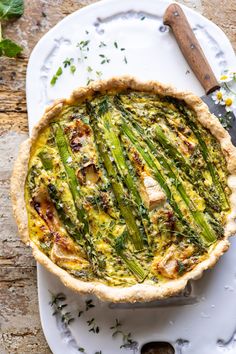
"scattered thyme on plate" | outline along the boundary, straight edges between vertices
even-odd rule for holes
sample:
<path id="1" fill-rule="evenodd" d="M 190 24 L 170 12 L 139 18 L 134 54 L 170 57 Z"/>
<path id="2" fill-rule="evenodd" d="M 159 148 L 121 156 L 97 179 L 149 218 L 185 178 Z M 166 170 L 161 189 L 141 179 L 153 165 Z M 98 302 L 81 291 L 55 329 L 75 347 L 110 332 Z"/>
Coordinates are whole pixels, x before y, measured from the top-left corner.
<path id="1" fill-rule="evenodd" d="M 126 333 L 122 330 L 122 326 L 121 322 L 117 319 L 115 319 L 115 324 L 109 328 L 113 331 L 112 336 L 113 337 L 121 336 L 122 340 L 122 345 L 121 343 L 120 348 L 132 349 L 135 353 L 138 349 L 138 342 L 134 340 L 133 341 L 132 335 L 130 332 Z"/>
<path id="2" fill-rule="evenodd" d="M 62 293 L 59 293 L 55 295 L 53 294 L 51 294 L 52 298 L 50 302 L 49 303 L 50 305 L 53 309 L 53 316 L 58 315 L 60 318 L 62 323 L 66 324 L 64 325 L 69 325 L 70 323 L 74 321 L 74 319 L 71 314 L 71 312 L 63 312 L 64 308 L 68 306 L 64 301 L 66 300 L 66 296 Z"/>
<path id="3" fill-rule="evenodd" d="M 99 327 L 96 323 L 94 318 L 93 318 L 89 320 L 87 320 L 87 323 L 90 328 L 89 327 L 89 332 L 94 332 L 92 333 L 98 334 L 100 332 L 100 328 Z"/>
<path id="4" fill-rule="evenodd" d="M 88 58 L 91 42 L 90 38 L 85 40 L 82 40 L 75 45 L 79 48 L 80 52 L 80 56 L 78 59 L 79 65 L 84 65 L 85 60 L 89 60 L 89 56 Z M 86 79 L 86 86 L 97 79 L 102 79 L 102 72 L 88 65 L 86 68 L 79 68 L 83 71 L 86 70 L 90 75 Z M 65 68 L 69 67 L 72 74 L 74 74 L 77 69 L 74 58 L 66 58 L 61 65 Z M 111 59 L 107 57 L 106 53 L 99 53 L 98 56 L 100 60 L 99 64 L 102 65 L 110 63 Z M 60 75 L 62 74 L 61 67 L 59 68 L 60 72 L 53 75 L 50 82 L 51 86 L 55 85 Z M 102 41 L 98 44 L 98 48 L 108 49 L 108 44 Z M 123 47 L 119 47 L 118 42 L 114 40 L 113 46 L 121 51 L 127 50 Z M 122 60 L 124 64 L 128 63 L 126 56 L 123 56 Z M 89 33 L 86 29 L 85 33 L 88 35 Z"/>

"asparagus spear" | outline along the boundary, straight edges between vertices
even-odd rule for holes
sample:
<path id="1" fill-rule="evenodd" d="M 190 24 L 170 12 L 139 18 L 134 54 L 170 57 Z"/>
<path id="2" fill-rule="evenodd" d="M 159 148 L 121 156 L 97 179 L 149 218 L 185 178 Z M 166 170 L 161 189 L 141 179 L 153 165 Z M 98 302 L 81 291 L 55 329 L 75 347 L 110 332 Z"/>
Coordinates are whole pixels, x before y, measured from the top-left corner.
<path id="1" fill-rule="evenodd" d="M 171 191 L 166 183 L 166 182 L 163 176 L 157 168 L 155 163 L 152 158 L 149 152 L 142 148 L 138 141 L 132 132 L 127 125 L 127 124 L 123 123 L 121 127 L 124 133 L 129 139 L 133 144 L 144 159 L 148 165 L 154 173 L 154 175 L 156 178 L 161 187 L 164 191 L 171 205 L 180 219 L 183 219 L 183 215 L 177 204 L 172 197 L 172 195 Z"/>
<path id="2" fill-rule="evenodd" d="M 47 186 L 48 192 L 51 199 L 57 211 L 59 218 L 62 222 L 66 229 L 66 230 L 71 237 L 76 240 L 79 244 L 84 245 L 84 241 L 81 236 L 81 234 L 77 227 L 70 218 L 63 208 L 59 194 L 59 193 L 55 185 L 51 183 L 50 182 Z"/>
<path id="3" fill-rule="evenodd" d="M 164 150 L 164 152 L 170 156 L 176 164 L 176 166 L 181 168 L 184 173 L 186 178 L 194 185 L 196 185 L 199 193 L 204 199 L 207 205 L 214 210 L 220 212 L 222 208 L 217 195 L 212 190 L 210 193 L 205 190 L 206 186 L 203 186 L 198 172 L 193 171 L 190 165 L 186 161 L 179 151 L 177 149 L 170 141 L 165 134 L 160 126 L 156 125 L 155 128 L 155 133 L 156 133 L 155 137 Z"/>
<path id="4" fill-rule="evenodd" d="M 138 262 L 129 252 L 125 250 L 125 244 L 128 234 L 126 230 L 115 240 L 115 242 L 114 247 L 117 254 L 124 262 L 128 268 L 134 275 L 137 279 L 140 282 L 144 281 L 147 275 L 147 273 Z"/>
<path id="5" fill-rule="evenodd" d="M 181 168 L 181 172 L 184 173 L 186 179 L 192 184 L 197 186 L 197 192 L 204 198 L 207 205 L 217 212 L 221 211 L 221 205 L 218 200 L 218 196 L 212 190 L 209 194 L 205 189 L 206 187 L 202 183 L 201 178 L 197 172 L 193 171 L 191 167 L 182 155 L 174 145 L 170 141 L 165 134 L 162 129 L 159 125 L 155 125 L 155 134 L 154 139 L 158 141 L 158 143 L 164 148 L 164 153 L 168 155 L 175 163 L 177 168 Z M 122 113 L 126 117 L 132 120 L 132 124 L 141 135 L 145 136 L 146 132 L 144 130 L 137 122 L 134 118 L 132 113 L 127 110 L 124 106 L 121 100 L 118 96 L 115 96 L 114 101 L 116 106 Z M 148 139 L 153 139 L 149 134 Z M 137 118 L 137 115 L 134 116 Z"/>
<path id="6" fill-rule="evenodd" d="M 211 175 L 214 184 L 219 195 L 221 205 L 223 210 L 229 210 L 229 204 L 220 180 L 219 175 L 212 162 L 211 161 L 209 152 L 207 146 L 205 142 L 202 138 L 197 126 L 193 121 L 191 112 L 176 100 L 172 99 L 172 100 L 179 110 L 179 112 L 184 113 L 181 117 L 185 119 L 188 125 L 198 140 L 200 149 L 204 160 L 205 160 L 208 169 Z M 173 124 L 176 126 L 175 120 L 172 118 L 180 116 L 178 112 L 173 110 L 170 108 L 155 106 L 156 112 L 168 122 L 173 129 Z"/>
<path id="7" fill-rule="evenodd" d="M 99 104 L 98 114 L 100 117 L 104 131 L 104 137 L 105 142 L 110 150 L 119 173 L 121 177 L 123 182 L 131 193 L 135 202 L 138 207 L 139 208 L 135 210 L 141 219 L 145 231 L 146 223 L 150 224 L 149 218 L 141 198 L 134 180 L 130 173 L 130 169 L 125 159 L 124 155 L 124 151 L 121 144 L 119 137 L 116 133 L 115 126 L 112 121 L 112 107 L 110 107 L 107 97 Z"/>
<path id="8" fill-rule="evenodd" d="M 216 241 L 216 236 L 214 231 L 205 219 L 204 213 L 197 210 L 192 202 L 187 195 L 181 182 L 175 175 L 164 156 L 158 154 L 158 158 L 162 170 L 165 169 L 168 177 L 172 179 L 175 187 L 181 196 L 183 200 L 189 209 L 197 225 L 199 225 L 201 229 L 201 233 L 203 237 L 205 242 L 210 243 Z M 169 187 L 167 190 L 165 180 L 163 184 L 163 177 L 160 172 L 157 166 L 150 153 L 145 151 L 139 143 L 129 126 L 123 121 L 121 127 L 125 134 L 131 141 L 135 146 L 152 169 L 158 181 L 163 189 L 169 193 L 170 193 Z M 149 148 L 149 151 L 155 155 L 157 150 L 153 144 L 150 139 L 143 139 L 146 143 Z M 173 198 L 170 203 L 176 211 L 176 205 L 178 204 L 173 205 Z M 138 137 L 141 139 L 144 137 L 140 136 Z"/>
<path id="9" fill-rule="evenodd" d="M 128 268 L 134 275 L 138 280 L 139 282 L 143 282 L 147 276 L 147 272 L 145 272 L 145 271 L 137 261 L 130 253 L 123 251 L 124 252 L 117 253 L 124 262 Z"/>
<path id="10" fill-rule="evenodd" d="M 82 224 L 82 231 L 84 235 L 89 234 L 89 226 L 85 212 L 84 208 L 81 204 L 81 198 L 80 189 L 75 172 L 68 162 L 70 160 L 71 156 L 66 138 L 63 132 L 63 130 L 59 124 L 53 124 L 53 128 L 55 140 L 61 159 L 67 175 L 68 180 L 68 184 L 74 201 L 77 213 L 78 218 Z"/>
<path id="11" fill-rule="evenodd" d="M 66 138 L 60 125 L 55 123 L 53 126 L 53 129 L 55 141 L 57 147 L 63 164 L 67 175 L 68 183 L 74 202 L 77 213 L 77 217 L 82 224 L 81 232 L 84 239 L 84 241 L 88 258 L 90 260 L 93 270 L 95 274 L 100 275 L 100 270 L 103 266 L 98 257 L 92 241 L 90 238 L 89 225 L 85 211 L 81 203 L 81 197 L 80 188 L 76 176 L 74 169 L 68 164 L 68 160 L 71 156 L 68 146 Z"/>
<path id="12" fill-rule="evenodd" d="M 52 170 L 53 166 L 51 158 L 49 156 L 48 152 L 44 150 L 41 150 L 38 155 L 39 159 L 40 158 L 44 168 L 47 172 L 47 170 Z"/>
<path id="13" fill-rule="evenodd" d="M 207 231 L 206 235 L 209 242 L 214 239 L 213 234 L 213 230 L 207 222 L 204 214 L 196 210 L 190 199 L 188 197 L 182 185 L 178 180 L 172 170 L 167 160 L 162 155 L 158 154 L 158 159 L 163 167 L 168 171 L 168 176 L 174 180 L 177 189 L 181 195 L 186 204 L 190 209 L 193 215 L 195 220 L 201 225 L 203 229 Z M 156 125 L 155 130 L 157 134 L 157 138 L 159 142 L 168 152 L 174 160 L 177 158 L 179 163 L 183 168 L 185 173 L 189 177 L 191 182 L 196 177 L 191 174 L 191 168 L 177 149 L 173 146 L 165 135 L 160 127 Z M 154 155 L 157 155 L 157 151 L 156 147 L 152 141 L 150 137 L 145 138 L 146 135 L 144 129 L 133 119 L 131 114 L 123 107 L 122 103 L 118 97 L 115 97 L 115 103 L 119 110 L 120 109 L 124 116 L 127 116 L 132 119 L 132 125 L 144 140 Z M 202 193 L 208 202 L 209 198 L 201 188 L 199 188 Z M 213 218 L 215 220 L 211 220 L 214 225 L 219 224 L 218 221 Z M 218 203 L 215 200 L 211 200 L 211 205 L 213 202 Z"/>
<path id="14" fill-rule="evenodd" d="M 191 115 L 187 110 L 183 108 L 183 112 L 185 113 L 186 117 L 187 120 L 188 118 L 188 123 L 198 140 L 200 147 L 201 152 L 204 159 L 207 165 L 208 169 L 210 173 L 215 186 L 216 186 L 218 192 L 220 197 L 223 208 L 223 210 L 228 210 L 229 208 L 229 204 L 220 181 L 219 175 L 212 162 L 211 161 L 209 152 L 206 144 L 198 130 L 197 126 L 196 125 L 193 121 Z"/>
<path id="15" fill-rule="evenodd" d="M 133 214 L 133 211 L 129 202 L 125 197 L 126 196 L 126 192 L 122 184 L 118 179 L 117 172 L 112 163 L 112 159 L 107 152 L 103 143 L 103 138 L 101 133 L 97 126 L 97 117 L 95 113 L 91 104 L 87 103 L 87 109 L 90 115 L 90 120 L 92 128 L 96 137 L 96 143 L 98 151 L 106 170 L 111 182 L 112 188 L 116 199 L 120 209 L 121 213 L 125 220 L 129 233 L 134 245 L 137 250 L 141 250 L 143 247 L 143 239 L 140 231 L 136 224 L 136 220 Z"/>

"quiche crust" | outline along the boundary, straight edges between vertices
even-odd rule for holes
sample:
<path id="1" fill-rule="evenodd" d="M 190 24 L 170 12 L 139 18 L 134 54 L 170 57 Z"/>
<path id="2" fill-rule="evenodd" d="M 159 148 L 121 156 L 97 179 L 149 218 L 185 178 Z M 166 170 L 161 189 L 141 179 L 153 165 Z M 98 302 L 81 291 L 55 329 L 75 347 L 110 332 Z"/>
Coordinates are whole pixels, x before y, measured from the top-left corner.
<path id="1" fill-rule="evenodd" d="M 230 244 L 228 238 L 236 232 L 236 148 L 232 145 L 230 136 L 214 115 L 210 113 L 205 103 L 198 97 L 189 92 L 180 92 L 171 86 L 152 81 L 144 82 L 139 81 L 132 77 L 126 76 L 124 77 L 115 77 L 110 79 L 92 83 L 89 86 L 76 89 L 68 99 L 64 99 L 56 100 L 51 106 L 47 108 L 43 116 L 33 130 L 31 137 L 21 144 L 19 155 L 15 163 L 11 181 L 11 195 L 14 215 L 16 219 L 20 236 L 23 242 L 31 246 L 35 259 L 52 273 L 58 276 L 64 285 L 79 293 L 90 294 L 96 294 L 101 300 L 116 302 L 146 302 L 172 296 L 184 289 L 189 280 L 200 278 L 204 270 L 213 267 L 222 254 L 227 251 Z M 114 287 L 99 283 L 98 281 L 92 281 L 88 282 L 77 279 L 51 261 L 35 244 L 29 237 L 27 212 L 24 196 L 24 187 L 27 174 L 31 146 L 37 139 L 42 129 L 47 126 L 51 119 L 61 112 L 65 104 L 71 104 L 81 102 L 92 97 L 98 92 L 101 93 L 112 92 L 116 93 L 126 89 L 130 89 L 138 91 L 170 96 L 185 101 L 188 106 L 195 111 L 198 120 L 202 126 L 208 129 L 211 133 L 219 142 L 227 163 L 227 167 L 229 174 L 227 183 L 231 190 L 230 200 L 231 208 L 231 212 L 227 217 L 227 221 L 224 227 L 224 237 L 214 245 L 210 246 L 209 253 L 209 257 L 198 264 L 192 269 L 179 278 L 155 285 L 143 284 L 138 284 L 127 287 Z"/>

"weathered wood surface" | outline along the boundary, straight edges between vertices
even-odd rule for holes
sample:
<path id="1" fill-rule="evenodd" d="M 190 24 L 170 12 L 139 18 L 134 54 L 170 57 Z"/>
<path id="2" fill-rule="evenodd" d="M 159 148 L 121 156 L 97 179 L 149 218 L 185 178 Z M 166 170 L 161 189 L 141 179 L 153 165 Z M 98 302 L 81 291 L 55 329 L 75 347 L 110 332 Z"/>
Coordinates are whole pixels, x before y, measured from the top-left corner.
<path id="1" fill-rule="evenodd" d="M 16 60 L 12 59 L 0 58 L 0 353 L 35 354 L 46 354 L 51 353 L 44 338 L 39 318 L 37 296 L 36 267 L 30 251 L 19 240 L 16 227 L 12 215 L 9 194 L 9 183 L 13 162 L 17 154 L 18 146 L 27 136 L 28 131 L 27 124 L 27 116 L 25 92 L 25 75 L 28 58 L 32 49 L 40 38 L 61 19 L 70 13 L 94 1 L 95 0 L 25 0 L 25 12 L 22 18 L 4 27 L 4 34 L 10 38 L 21 43 L 25 49 L 21 58 Z M 236 0 L 183 0 L 182 2 L 202 13 L 221 27 L 228 36 L 236 49 Z"/>

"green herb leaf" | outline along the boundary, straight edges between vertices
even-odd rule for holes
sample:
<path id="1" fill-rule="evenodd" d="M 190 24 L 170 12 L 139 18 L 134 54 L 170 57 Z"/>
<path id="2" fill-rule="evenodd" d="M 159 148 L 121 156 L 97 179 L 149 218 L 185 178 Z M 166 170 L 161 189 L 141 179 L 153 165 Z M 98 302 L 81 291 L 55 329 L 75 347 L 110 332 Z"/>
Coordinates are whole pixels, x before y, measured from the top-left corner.
<path id="1" fill-rule="evenodd" d="M 78 317 L 81 317 L 84 312 L 84 310 L 83 312 L 82 310 L 78 312 Z"/>
<path id="2" fill-rule="evenodd" d="M 62 71 L 63 72 L 61 67 L 59 67 L 56 73 L 52 78 L 50 82 L 51 85 L 54 86 L 59 76 L 62 75 Z"/>
<path id="3" fill-rule="evenodd" d="M 87 82 L 86 85 L 88 85 L 95 80 L 91 78 L 87 78 Z"/>
<path id="4" fill-rule="evenodd" d="M 93 305 L 93 300 L 92 299 L 86 300 L 85 304 L 86 302 L 86 310 L 84 311 L 87 311 L 91 308 L 95 307 L 94 303 Z"/>
<path id="5" fill-rule="evenodd" d="M 66 68 L 66 67 L 71 65 L 73 61 L 73 58 L 66 58 L 63 62 L 64 68 Z"/>
<path id="6" fill-rule="evenodd" d="M 0 3 L 0 19 L 3 19 L 8 20 L 13 18 L 20 17 L 23 13 L 24 9 L 24 5 L 23 0 L 1 0 Z"/>
<path id="7" fill-rule="evenodd" d="M 59 67 L 56 73 L 57 77 L 58 76 L 62 75 L 62 71 L 63 72 L 61 67 Z"/>
<path id="8" fill-rule="evenodd" d="M 0 56 L 6 56 L 12 58 L 16 57 L 16 56 L 22 52 L 23 48 L 14 42 L 9 39 L 2 39 L 4 40 L 0 41 Z"/>
<path id="9" fill-rule="evenodd" d="M 76 69 L 75 65 L 71 65 L 70 68 L 71 73 L 74 74 L 76 70 Z"/>
<path id="10" fill-rule="evenodd" d="M 105 43 L 101 41 L 99 45 L 99 48 L 105 47 L 107 45 Z"/>
<path id="11" fill-rule="evenodd" d="M 54 75 L 51 80 L 50 83 L 53 87 L 54 86 L 58 78 L 56 75 Z"/>

